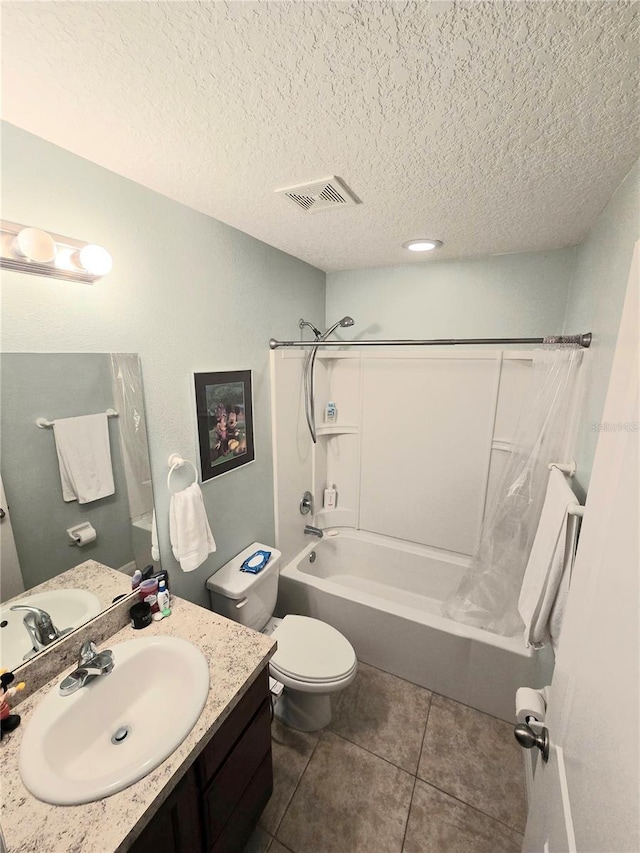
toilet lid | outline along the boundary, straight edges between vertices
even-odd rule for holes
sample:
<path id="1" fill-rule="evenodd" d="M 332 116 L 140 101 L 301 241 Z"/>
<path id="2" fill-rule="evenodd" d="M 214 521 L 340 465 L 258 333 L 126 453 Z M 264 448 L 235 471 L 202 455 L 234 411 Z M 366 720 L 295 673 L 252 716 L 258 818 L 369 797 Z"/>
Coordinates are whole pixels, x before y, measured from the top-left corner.
<path id="1" fill-rule="evenodd" d="M 335 681 L 347 676 L 353 669 L 356 664 L 356 656 L 353 648 L 347 639 L 338 631 L 331 626 L 319 620 L 299 615 L 287 615 L 271 636 L 277 640 L 278 648 L 271 661 L 272 666 L 287 676 L 300 681 L 314 682 Z"/>

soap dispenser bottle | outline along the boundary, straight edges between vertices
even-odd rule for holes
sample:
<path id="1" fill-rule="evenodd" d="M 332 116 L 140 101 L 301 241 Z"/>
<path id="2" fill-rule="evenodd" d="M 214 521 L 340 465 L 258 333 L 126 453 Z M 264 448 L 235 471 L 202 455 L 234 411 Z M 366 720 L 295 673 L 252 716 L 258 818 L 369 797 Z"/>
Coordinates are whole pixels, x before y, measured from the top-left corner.
<path id="1" fill-rule="evenodd" d="M 170 600 L 170 594 L 166 588 L 166 584 L 164 580 L 160 580 L 157 598 L 158 607 L 161 614 L 165 617 L 171 615 Z"/>
<path id="2" fill-rule="evenodd" d="M 324 490 L 323 499 L 323 508 L 326 510 L 333 510 L 336 508 L 337 500 L 337 492 L 335 484 L 333 484 Z"/>
<path id="3" fill-rule="evenodd" d="M 328 424 L 335 424 L 337 420 L 337 409 L 336 405 L 334 401 L 329 401 L 326 407 L 325 414 L 325 422 Z"/>

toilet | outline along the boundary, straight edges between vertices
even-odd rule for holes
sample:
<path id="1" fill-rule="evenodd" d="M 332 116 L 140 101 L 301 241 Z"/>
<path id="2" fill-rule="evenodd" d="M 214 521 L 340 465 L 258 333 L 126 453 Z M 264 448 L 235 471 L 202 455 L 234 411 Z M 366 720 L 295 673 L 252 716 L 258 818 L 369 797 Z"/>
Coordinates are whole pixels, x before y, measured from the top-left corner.
<path id="1" fill-rule="evenodd" d="M 206 582 L 212 610 L 232 620 L 272 636 L 277 641 L 278 647 L 269 664 L 271 678 L 285 686 L 275 705 L 275 715 L 288 726 L 303 731 L 317 731 L 327 726 L 331 719 L 331 695 L 339 692 L 351 684 L 356 677 L 357 661 L 354 649 L 346 638 L 330 625 L 314 618 L 298 615 L 288 615 L 281 619 L 272 618 L 277 596 L 281 553 L 277 549 L 254 542 L 216 572 Z M 266 565 L 256 574 L 241 571 L 242 564 L 258 551 L 271 551 L 271 556 Z"/>

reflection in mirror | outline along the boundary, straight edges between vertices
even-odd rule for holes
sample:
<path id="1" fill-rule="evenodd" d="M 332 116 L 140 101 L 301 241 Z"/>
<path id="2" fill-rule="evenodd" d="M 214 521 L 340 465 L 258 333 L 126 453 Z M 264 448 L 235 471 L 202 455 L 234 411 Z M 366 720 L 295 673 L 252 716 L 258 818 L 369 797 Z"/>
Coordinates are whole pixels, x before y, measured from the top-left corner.
<path id="1" fill-rule="evenodd" d="M 129 584 L 123 589 L 123 576 L 121 572 L 113 570 L 94 561 L 87 561 L 0 605 L 0 638 L 1 642 L 0 659 L 2 668 L 13 669 L 96 616 L 129 591 Z"/>
<path id="2" fill-rule="evenodd" d="M 46 635 L 46 620 L 33 611 L 10 611 L 18 596 L 40 611 L 49 612 L 59 632 L 78 626 L 110 605 L 115 597 L 130 592 L 133 571 L 153 565 L 156 572 L 160 569 L 158 547 L 152 542 L 153 501 L 140 364 L 137 354 L 17 354 L 2 354 L 0 368 L 2 456 L 0 470 L 0 516 L 0 599 L 3 603 L 0 624 L 0 667 L 17 666 L 16 662 L 3 659 L 8 633 L 20 632 L 38 648 L 34 639 Z M 40 418 L 59 425 L 39 428 L 35 421 Z M 39 603 L 28 601 L 28 592 L 37 593 Z M 65 421 L 98 414 L 103 417 L 84 420 Z M 107 410 L 114 410 L 118 416 L 106 417 Z M 72 530 L 82 524 L 80 535 Z"/>

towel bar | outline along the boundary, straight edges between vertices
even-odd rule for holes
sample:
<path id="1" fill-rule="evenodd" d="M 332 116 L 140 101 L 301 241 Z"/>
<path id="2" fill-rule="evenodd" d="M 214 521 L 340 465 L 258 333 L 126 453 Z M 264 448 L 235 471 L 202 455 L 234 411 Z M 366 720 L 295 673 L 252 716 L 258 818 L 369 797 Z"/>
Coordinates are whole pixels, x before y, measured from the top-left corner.
<path id="1" fill-rule="evenodd" d="M 38 427 L 42 429 L 47 428 L 53 427 L 54 422 L 48 420 L 43 417 L 38 417 L 35 422 Z M 118 417 L 119 413 L 115 410 L 110 408 L 106 410 L 105 414 L 109 417 Z"/>
<path id="2" fill-rule="evenodd" d="M 576 472 L 577 466 L 575 461 L 568 463 L 548 463 L 548 469 L 551 470 L 556 468 L 568 476 L 573 477 Z M 567 514 L 573 516 L 580 517 L 584 517 L 584 506 L 580 505 L 573 505 L 568 507 Z"/>
<path id="3" fill-rule="evenodd" d="M 555 467 L 570 477 L 574 476 L 577 469 L 576 461 L 572 461 L 568 463 L 549 463 L 548 468 L 550 470 Z"/>

